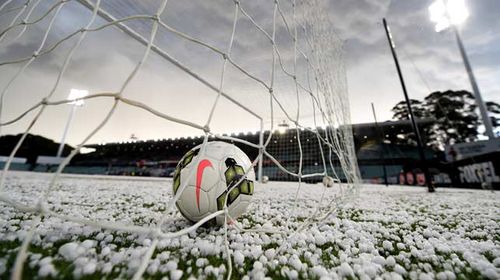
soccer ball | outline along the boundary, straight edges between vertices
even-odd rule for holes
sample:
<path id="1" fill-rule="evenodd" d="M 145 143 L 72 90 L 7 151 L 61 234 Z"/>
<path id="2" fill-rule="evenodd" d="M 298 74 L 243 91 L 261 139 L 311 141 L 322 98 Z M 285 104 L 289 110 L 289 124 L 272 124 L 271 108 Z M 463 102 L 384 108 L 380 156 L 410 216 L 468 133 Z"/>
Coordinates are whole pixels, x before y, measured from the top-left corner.
<path id="1" fill-rule="evenodd" d="M 226 203 L 227 196 L 227 207 L 230 216 L 235 219 L 245 212 L 251 200 L 254 190 L 255 173 L 252 167 L 252 163 L 246 154 L 234 145 L 228 143 L 217 141 L 206 143 L 204 155 L 199 159 L 202 145 L 197 146 L 187 152 L 179 162 L 176 168 L 173 179 L 173 190 L 174 196 L 179 191 L 181 186 L 187 183 L 187 185 L 177 201 L 176 206 L 185 218 L 193 222 L 196 222 L 213 213 L 223 209 Z M 219 225 L 224 225 L 224 214 L 216 217 L 215 222 Z M 245 172 L 249 169 L 251 170 L 245 176 Z M 236 185 L 240 180 L 240 184 Z"/>
<path id="2" fill-rule="evenodd" d="M 329 176 L 324 176 L 322 181 L 324 186 L 328 188 L 330 188 L 334 186 L 335 182 L 333 178 Z"/>
<path id="3" fill-rule="evenodd" d="M 269 177 L 267 176 L 263 176 L 262 179 L 262 183 L 264 183 L 264 184 L 269 182 Z"/>

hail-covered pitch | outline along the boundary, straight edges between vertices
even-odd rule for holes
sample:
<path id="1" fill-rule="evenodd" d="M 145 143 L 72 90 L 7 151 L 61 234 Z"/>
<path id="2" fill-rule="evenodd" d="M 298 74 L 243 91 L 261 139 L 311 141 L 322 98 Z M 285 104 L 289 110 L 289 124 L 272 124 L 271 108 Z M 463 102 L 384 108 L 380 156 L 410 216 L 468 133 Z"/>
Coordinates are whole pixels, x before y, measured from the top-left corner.
<path id="1" fill-rule="evenodd" d="M 428 194 L 425 188 L 365 185 L 360 188 L 358 197 L 344 205 L 323 223 L 311 226 L 302 231 L 296 230 L 316 209 L 319 198 L 325 189 L 322 185 L 303 184 L 299 195 L 297 210 L 293 212 L 296 183 L 281 183 L 271 182 L 265 185 L 256 184 L 253 199 L 247 211 L 239 219 L 241 227 L 256 229 L 274 229 L 278 233 L 239 232 L 234 225 L 230 225 L 228 235 L 233 268 L 233 278 L 253 277 L 258 279 L 267 276 L 272 278 L 335 279 L 342 277 L 373 279 L 377 277 L 397 279 L 498 279 L 500 275 L 500 199 L 499 194 L 481 190 L 440 189 L 434 194 Z M 46 215 L 36 229 L 29 249 L 23 276 L 30 278 L 37 277 L 72 278 L 86 276 L 92 278 L 130 278 L 139 269 L 141 261 L 153 243 L 153 237 L 147 234 L 134 234 L 78 224 Z M 58 213 L 101 221 L 110 221 L 149 227 L 166 216 L 164 231 L 173 232 L 191 226 L 176 209 L 171 213 L 166 213 L 166 203 L 172 195 L 171 189 L 164 186 L 173 182 L 169 179 L 142 179 L 127 177 L 111 177 L 74 176 L 61 178 L 59 189 L 50 194 L 48 206 Z M 228 271 L 224 246 L 224 227 L 210 227 L 175 238 L 160 238 L 143 275 L 144 278 L 209 278 L 223 279 Z M 16 210 L 0 201 L 0 278 L 8 278 L 20 247 L 31 227 L 34 215 Z M 50 179 L 50 174 L 9 172 L 6 193 L 14 200 L 34 205 Z M 326 189 L 325 202 L 341 191 L 335 187 Z"/>
<path id="2" fill-rule="evenodd" d="M 196 222 L 212 214 L 222 210 L 226 207 L 231 218 L 236 219 L 245 212 L 251 200 L 254 190 L 255 175 L 251 161 L 246 154 L 235 145 L 219 141 L 212 141 L 195 147 L 186 153 L 177 165 L 173 179 L 173 194 L 182 190 L 176 203 L 178 209 L 189 221 Z M 225 220 L 225 215 L 218 215 L 215 220 L 220 226 Z"/>

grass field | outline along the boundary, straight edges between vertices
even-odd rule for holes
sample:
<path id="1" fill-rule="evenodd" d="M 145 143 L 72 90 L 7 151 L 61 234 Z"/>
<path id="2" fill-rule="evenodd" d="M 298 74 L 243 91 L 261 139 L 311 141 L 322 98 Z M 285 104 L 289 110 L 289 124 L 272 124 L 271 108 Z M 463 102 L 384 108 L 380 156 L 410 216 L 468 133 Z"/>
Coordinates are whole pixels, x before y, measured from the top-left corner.
<path id="1" fill-rule="evenodd" d="M 239 220 L 244 228 L 270 228 L 293 233 L 288 239 L 279 234 L 241 233 L 231 226 L 228 236 L 232 253 L 233 278 L 314 279 L 358 278 L 363 279 L 385 278 L 402 279 L 500 279 L 500 194 L 487 191 L 460 189 L 439 189 L 433 194 L 427 193 L 424 188 L 410 187 L 365 185 L 360 187 L 358 196 L 346 203 L 323 223 L 311 226 L 302 232 L 294 231 L 313 212 L 324 189 L 321 185 L 304 184 L 300 196 L 297 211 L 292 213 L 295 183 L 270 183 L 256 186 L 254 198 L 248 212 Z M 67 278 L 100 279 L 130 278 L 140 265 L 141 258 L 152 243 L 151 237 L 145 234 L 130 234 L 86 226 L 47 216 L 36 228 L 24 269 L 24 278 Z M 109 179 L 78 176 L 61 178 L 58 189 L 50 194 L 48 205 L 58 213 L 104 221 L 115 221 L 144 226 L 152 225 L 165 215 L 165 206 L 170 194 L 171 180 L 133 180 L 129 178 L 115 178 Z M 228 269 L 225 256 L 223 229 L 206 227 L 179 238 L 160 240 L 143 277 L 153 279 L 224 278 Z M 21 212 L 0 201 L 0 279 L 8 278 L 18 250 L 32 223 L 33 214 Z M 5 193 L 14 200 L 34 205 L 50 179 L 48 174 L 13 172 L 8 175 Z M 175 211 L 169 215 L 164 231 L 175 231 L 190 225 Z M 331 198 L 339 189 L 327 189 L 327 198 Z"/>

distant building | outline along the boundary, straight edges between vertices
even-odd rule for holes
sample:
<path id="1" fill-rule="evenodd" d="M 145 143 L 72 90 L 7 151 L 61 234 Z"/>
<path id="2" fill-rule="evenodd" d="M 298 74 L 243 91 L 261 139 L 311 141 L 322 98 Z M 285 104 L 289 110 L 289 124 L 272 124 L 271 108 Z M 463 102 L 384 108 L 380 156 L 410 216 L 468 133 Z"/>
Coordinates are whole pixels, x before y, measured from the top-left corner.
<path id="1" fill-rule="evenodd" d="M 130 141 L 118 143 L 87 145 L 86 147 L 95 149 L 95 152 L 75 157 L 69 168 L 82 167 L 100 168 L 99 173 L 113 174 L 169 176 L 173 171 L 179 159 L 188 151 L 203 142 L 203 137 L 188 137 L 171 139 L 140 141 Z M 383 165 L 385 164 L 388 177 L 397 178 L 402 170 L 409 168 L 413 168 L 419 159 L 417 148 L 409 145 L 400 145 L 393 143 L 399 134 L 406 134 L 411 132 L 411 123 L 407 121 L 381 122 L 377 128 L 374 123 L 358 124 L 352 126 L 355 148 L 362 178 L 371 181 L 379 181 L 384 179 Z M 295 129 L 290 129 L 282 133 L 274 132 L 266 150 L 277 159 L 283 166 L 296 172 L 300 155 L 298 147 L 297 135 Z M 309 174 L 323 171 L 322 159 L 316 134 L 306 130 L 301 130 L 300 137 L 303 154 L 303 174 Z M 293 178 L 280 170 L 269 158 L 264 158 L 263 165 L 263 174 L 267 176 L 272 180 L 293 180 Z M 257 144 L 259 140 L 259 133 L 239 133 L 230 136 Z M 252 160 L 258 156 L 258 150 L 240 143 L 233 143 L 242 149 Z M 342 172 L 337 158 L 333 155 L 332 159 L 337 173 L 342 177 Z M 430 160 L 435 155 L 429 148 L 425 153 Z M 324 128 L 318 128 L 320 135 L 325 135 Z M 270 135 L 268 130 L 264 134 L 265 140 Z M 310 181 L 318 181 L 322 178 L 311 178 Z M 328 150 L 325 144 L 322 144 L 324 152 Z"/>
<path id="2" fill-rule="evenodd" d="M 371 123 L 357 124 L 339 129 L 352 129 L 354 146 L 361 177 L 365 182 L 414 185 L 425 185 L 425 177 L 422 171 L 418 151 L 415 145 L 407 141 L 412 130 L 410 121 L 388 121 L 377 124 Z M 134 140 L 118 143 L 98 144 L 88 145 L 84 147 L 94 152 L 76 155 L 63 172 L 70 173 L 151 176 L 167 177 L 172 175 L 177 163 L 186 152 L 203 142 L 203 137 L 184 137 L 180 138 L 143 141 Z M 441 186 L 449 186 L 500 189 L 500 168 L 498 139 L 470 143 L 458 144 L 453 147 L 453 153 L 450 146 L 445 153 L 426 148 L 424 152 L 429 165 L 434 183 Z M 303 174 L 320 173 L 324 171 L 320 145 L 315 133 L 302 129 L 298 140 L 295 128 L 280 132 L 274 132 L 266 149 L 280 164 L 293 172 L 297 172 L 298 165 L 301 156 L 298 147 L 299 139 L 302 146 Z M 58 143 L 40 136 L 29 135 L 15 156 L 23 159 L 17 159 L 10 167 L 15 170 L 28 170 L 44 172 L 55 172 L 56 165 L 38 164 L 37 158 L 56 155 Z M 263 174 L 274 180 L 297 180 L 281 170 L 268 158 L 264 156 L 263 165 Z M 20 135 L 0 137 L 0 166 L 1 168 L 19 139 Z M 229 136 L 257 144 L 259 140 L 259 133 L 236 133 Z M 235 142 L 253 161 L 258 155 L 258 149 Z M 333 153 L 331 160 L 336 174 L 343 180 L 343 175 L 338 158 Z M 303 180 L 307 182 L 318 182 L 323 179 L 319 176 Z M 333 174 L 328 160 L 329 153 L 325 153 L 328 173 Z M 433 120 L 419 120 L 418 125 L 429 125 Z M 65 146 L 64 155 L 70 154 L 71 146 Z M 322 128 L 317 128 L 319 134 L 324 136 L 326 131 Z M 268 138 L 271 132 L 265 131 L 264 139 Z M 323 151 L 328 151 L 326 145 L 322 143 Z M 217 139 L 210 137 L 210 142 Z"/>

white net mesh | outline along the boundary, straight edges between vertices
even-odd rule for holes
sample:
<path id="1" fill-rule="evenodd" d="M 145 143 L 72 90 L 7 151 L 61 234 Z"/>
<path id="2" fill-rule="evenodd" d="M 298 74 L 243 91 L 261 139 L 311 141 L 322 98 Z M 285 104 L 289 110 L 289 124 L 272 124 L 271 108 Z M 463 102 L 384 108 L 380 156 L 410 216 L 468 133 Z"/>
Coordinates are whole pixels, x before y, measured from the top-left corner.
<path id="1" fill-rule="evenodd" d="M 152 225 L 134 225 L 61 214 L 47 200 L 57 188 L 61 172 L 82 147 L 104 130 L 115 125 L 114 120 L 126 115 L 128 111 L 119 111 L 123 106 L 142 116 L 154 117 L 154 123 L 161 127 L 173 123 L 169 130 L 188 128 L 204 133 L 204 143 L 213 138 L 241 143 L 259 151 L 259 156 L 252 162 L 256 168 L 263 158 L 265 172 L 276 172 L 297 183 L 289 184 L 295 193 L 294 203 L 286 223 L 288 231 L 280 232 L 270 229 L 244 229 L 241 224 L 224 225 L 227 263 L 229 267 L 227 278 L 231 277 L 231 252 L 227 232 L 230 227 L 234 230 L 279 233 L 285 239 L 328 217 L 354 191 L 359 179 L 352 135 L 341 40 L 336 35 L 326 12 L 328 1 L 248 1 L 215 1 L 211 3 L 175 1 L 39 1 L 19 1 L 7 0 L 0 5 L 0 83 L 0 134 L 23 130 L 23 135 L 5 164 L 0 183 L 0 200 L 22 211 L 34 212 L 35 217 L 18 253 L 12 274 L 14 279 L 20 278 L 31 240 L 43 217 L 49 216 L 106 229 L 151 235 L 153 241 L 134 274 L 135 280 L 142 276 L 160 239 L 177 237 L 193 231 L 217 215 L 229 216 L 225 209 L 209 216 L 192 226 L 176 232 L 170 232 L 164 227 L 168 216 L 164 215 Z M 35 205 L 12 199 L 5 186 L 12 160 L 28 134 L 46 128 L 51 110 L 69 102 L 61 96 L 75 80 L 92 88 L 90 95 L 82 98 L 102 114 L 87 109 L 93 116 L 91 121 L 82 123 L 85 127 L 74 131 L 79 137 L 76 147 L 62 162 Z M 316 208 L 293 232 L 288 224 L 301 206 L 298 200 L 304 180 L 331 176 L 341 190 L 340 194 L 326 198 L 327 188 L 318 199 Z M 218 133 L 244 129 L 260 130 L 261 144 L 255 144 L 233 136 L 224 136 Z M 277 151 L 265 149 L 270 143 L 284 138 L 275 129 L 284 120 L 288 125 L 289 145 Z M 140 88 L 138 81 L 154 79 L 140 73 L 145 68 L 163 72 L 157 74 L 164 84 L 159 88 Z M 141 53 L 130 53 L 128 72 L 119 63 L 112 69 L 114 52 L 124 54 L 129 48 L 137 51 L 139 45 Z M 143 91 L 159 92 L 170 97 L 174 105 L 157 106 L 158 100 Z M 182 182 L 179 191 L 165 204 L 166 214 L 175 211 L 175 203 L 186 186 Z M 41 67 L 51 68 L 56 74 L 44 80 L 30 72 Z M 106 79 L 99 80 L 87 72 L 111 71 L 115 85 Z M 26 92 L 25 82 L 31 78 L 31 83 L 40 83 L 35 91 Z M 113 39 L 127 37 L 131 45 L 116 46 Z M 100 33 L 111 36 L 108 45 L 103 44 Z M 150 61 L 159 61 L 169 69 L 163 69 Z M 216 24 L 202 25 L 201 17 Z M 198 102 L 193 103 L 191 94 L 198 94 Z M 91 54 L 98 56 L 94 61 L 86 59 Z M 172 88 L 171 83 L 181 84 L 180 88 Z M 277 251 L 287 246 L 285 241 Z M 229 113 L 234 119 L 226 120 Z M 74 77 L 81 73 L 80 81 Z M 173 107 L 184 108 L 177 111 Z"/>

